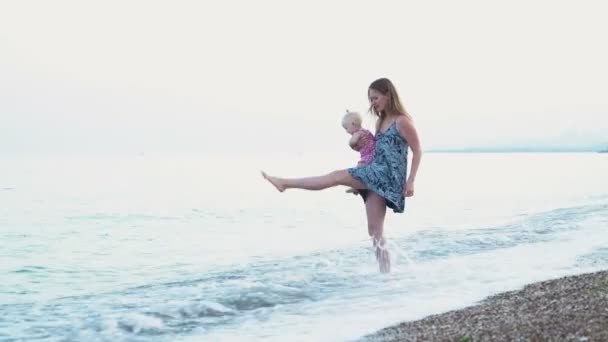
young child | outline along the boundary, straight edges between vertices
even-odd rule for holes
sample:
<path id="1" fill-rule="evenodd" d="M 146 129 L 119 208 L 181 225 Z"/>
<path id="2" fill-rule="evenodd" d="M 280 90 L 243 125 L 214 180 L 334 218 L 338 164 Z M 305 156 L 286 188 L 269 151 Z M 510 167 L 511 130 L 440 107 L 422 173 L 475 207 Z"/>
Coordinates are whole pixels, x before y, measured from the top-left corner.
<path id="1" fill-rule="evenodd" d="M 376 143 L 374 135 L 369 130 L 362 128 L 362 119 L 359 113 L 355 112 L 351 112 L 347 110 L 342 120 L 342 125 L 347 133 L 351 134 L 351 139 L 349 140 L 349 144 L 352 149 L 360 153 L 360 159 L 357 164 L 357 167 L 359 167 L 370 164 L 373 158 Z M 348 193 L 359 194 L 356 189 L 351 188 L 345 191 Z"/>

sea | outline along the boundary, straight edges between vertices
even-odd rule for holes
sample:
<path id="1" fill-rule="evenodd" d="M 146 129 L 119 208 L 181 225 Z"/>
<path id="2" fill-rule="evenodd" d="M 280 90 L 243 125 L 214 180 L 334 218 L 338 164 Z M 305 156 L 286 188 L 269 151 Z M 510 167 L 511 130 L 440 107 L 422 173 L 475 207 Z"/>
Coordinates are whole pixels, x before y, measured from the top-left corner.
<path id="1" fill-rule="evenodd" d="M 0 157 L 0 341 L 357 341 L 384 327 L 475 304 L 489 295 L 522 288 L 525 284 L 608 268 L 608 155 L 596 153 L 425 153 L 418 173 L 414 197 L 407 198 L 405 213 L 387 212 L 385 231 L 392 260 L 392 272 L 380 274 L 368 234 L 363 200 L 338 187 L 320 191 L 289 190 L 281 194 L 261 178 L 260 170 L 276 176 L 293 177 L 319 175 L 356 164 L 355 157 L 312 154 L 241 155 L 125 156 Z"/>

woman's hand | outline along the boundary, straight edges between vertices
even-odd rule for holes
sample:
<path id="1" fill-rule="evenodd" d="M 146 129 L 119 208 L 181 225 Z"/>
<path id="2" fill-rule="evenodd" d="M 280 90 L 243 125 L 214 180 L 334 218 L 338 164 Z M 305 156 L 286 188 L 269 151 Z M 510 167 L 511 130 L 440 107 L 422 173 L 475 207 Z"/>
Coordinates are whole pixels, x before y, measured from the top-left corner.
<path id="1" fill-rule="evenodd" d="M 412 197 L 414 194 L 414 182 L 410 180 L 409 179 L 406 183 L 404 191 L 404 196 L 407 197 Z"/>

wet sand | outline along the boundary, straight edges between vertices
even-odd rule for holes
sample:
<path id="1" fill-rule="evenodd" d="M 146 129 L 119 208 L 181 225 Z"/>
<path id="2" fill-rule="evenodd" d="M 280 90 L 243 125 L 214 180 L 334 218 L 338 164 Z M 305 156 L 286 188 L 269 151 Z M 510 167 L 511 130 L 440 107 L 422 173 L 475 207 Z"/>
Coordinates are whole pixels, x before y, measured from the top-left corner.
<path id="1" fill-rule="evenodd" d="M 527 285 L 521 290 L 506 292 L 489 297 L 475 305 L 461 309 L 427 317 L 421 320 L 401 323 L 364 337 L 362 341 L 513 341 L 608 341 L 608 270 L 574 276 L 570 276 Z"/>

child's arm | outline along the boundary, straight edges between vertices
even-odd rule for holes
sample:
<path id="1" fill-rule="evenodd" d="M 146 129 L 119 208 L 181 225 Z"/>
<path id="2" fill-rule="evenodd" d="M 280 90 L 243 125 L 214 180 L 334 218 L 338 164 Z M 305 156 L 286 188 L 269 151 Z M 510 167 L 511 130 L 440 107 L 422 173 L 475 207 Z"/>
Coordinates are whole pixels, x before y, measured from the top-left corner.
<path id="1" fill-rule="evenodd" d="M 359 142 L 361 139 L 361 133 L 359 132 L 355 132 L 349 141 L 349 145 L 353 150 L 358 151 L 359 149 L 359 145 L 358 147 Z"/>

